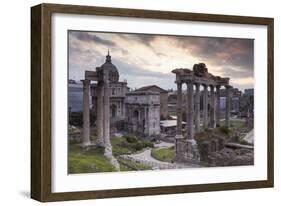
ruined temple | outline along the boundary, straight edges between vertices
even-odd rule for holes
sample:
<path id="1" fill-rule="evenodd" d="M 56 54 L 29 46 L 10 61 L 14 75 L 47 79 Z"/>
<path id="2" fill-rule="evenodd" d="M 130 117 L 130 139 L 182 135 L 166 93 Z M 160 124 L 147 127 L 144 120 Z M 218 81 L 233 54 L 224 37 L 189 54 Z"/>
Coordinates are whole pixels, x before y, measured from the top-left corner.
<path id="1" fill-rule="evenodd" d="M 194 64 L 193 70 L 184 68 L 174 69 L 172 73 L 176 74 L 177 94 L 177 130 L 175 146 L 176 150 L 176 160 L 180 162 L 200 162 L 200 157 L 197 146 L 197 143 L 194 138 L 194 132 L 200 132 L 200 90 L 203 86 L 203 129 L 210 128 L 215 128 L 216 126 L 220 126 L 220 90 L 221 86 L 224 86 L 226 90 L 226 98 L 225 121 L 225 125 L 228 129 L 230 125 L 230 91 L 232 87 L 229 84 L 229 78 L 223 78 L 219 76 L 216 76 L 208 72 L 208 69 L 204 63 Z M 182 114 L 185 110 L 186 114 L 186 119 L 185 132 L 183 135 L 182 124 Z M 182 102 L 183 92 L 183 86 L 186 85 L 186 93 L 187 95 L 184 107 Z M 208 105 L 209 99 L 210 98 L 210 117 L 208 111 Z M 208 95 L 208 88 L 210 91 L 210 97 Z"/>

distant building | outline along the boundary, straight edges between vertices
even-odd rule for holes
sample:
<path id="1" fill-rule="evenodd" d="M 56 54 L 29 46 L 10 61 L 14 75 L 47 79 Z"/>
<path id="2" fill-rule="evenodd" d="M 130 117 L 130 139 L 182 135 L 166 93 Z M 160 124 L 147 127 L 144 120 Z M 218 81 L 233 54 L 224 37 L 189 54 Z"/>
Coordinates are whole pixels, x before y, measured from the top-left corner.
<path id="1" fill-rule="evenodd" d="M 83 106 L 83 84 L 80 82 L 76 82 L 73 80 L 69 80 L 68 85 L 68 107 L 71 112 L 82 112 Z"/>
<path id="2" fill-rule="evenodd" d="M 250 89 L 245 89 L 240 101 L 241 115 L 243 117 L 248 117 L 253 118 L 254 112 L 254 89 L 252 88 Z"/>
<path id="3" fill-rule="evenodd" d="M 168 91 L 163 89 L 156 85 L 147 85 L 149 86 L 145 86 L 138 89 L 135 91 L 144 91 L 159 92 L 160 96 L 160 118 L 163 119 L 167 119 L 168 115 Z"/>
<path id="4" fill-rule="evenodd" d="M 246 89 L 244 90 L 244 94 L 248 96 L 254 96 L 254 89 L 252 88 L 248 89 Z"/>
<path id="5" fill-rule="evenodd" d="M 232 114 L 238 114 L 240 110 L 240 101 L 242 94 L 242 92 L 237 88 L 235 88 L 231 90 L 230 95 L 231 99 L 230 104 L 230 110 Z M 226 91 L 225 89 L 221 89 L 220 102 L 220 107 L 222 112 L 224 113 L 225 107 L 226 95 Z"/>
<path id="6" fill-rule="evenodd" d="M 151 136 L 160 134 L 160 97 L 159 92 L 143 91 L 135 91 L 127 93 L 126 104 L 126 122 L 127 128 L 129 132 L 133 132 L 141 134 L 145 136 Z"/>

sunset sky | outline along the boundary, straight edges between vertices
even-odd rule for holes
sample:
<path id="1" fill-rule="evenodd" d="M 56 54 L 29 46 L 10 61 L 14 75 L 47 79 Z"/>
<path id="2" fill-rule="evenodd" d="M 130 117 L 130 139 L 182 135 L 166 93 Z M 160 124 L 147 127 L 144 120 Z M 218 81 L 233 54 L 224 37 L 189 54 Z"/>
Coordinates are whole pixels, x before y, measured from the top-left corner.
<path id="1" fill-rule="evenodd" d="M 105 61 L 105 57 L 109 49 L 112 62 L 118 69 L 120 77 L 120 81 L 127 80 L 128 86 L 134 89 L 142 86 L 155 84 L 165 89 L 176 88 L 175 79 L 175 75 L 170 72 L 176 68 L 187 68 L 191 69 L 195 63 L 202 62 L 206 64 L 210 73 L 220 76 L 230 78 L 230 84 L 244 91 L 245 88 L 253 88 L 254 84 L 254 41 L 246 39 L 214 38 L 199 37 L 152 35 L 91 32 L 69 31 L 69 78 L 74 79 L 78 81 L 84 78 L 84 70 L 90 70 L 94 71 L 96 67 L 101 66 Z"/>

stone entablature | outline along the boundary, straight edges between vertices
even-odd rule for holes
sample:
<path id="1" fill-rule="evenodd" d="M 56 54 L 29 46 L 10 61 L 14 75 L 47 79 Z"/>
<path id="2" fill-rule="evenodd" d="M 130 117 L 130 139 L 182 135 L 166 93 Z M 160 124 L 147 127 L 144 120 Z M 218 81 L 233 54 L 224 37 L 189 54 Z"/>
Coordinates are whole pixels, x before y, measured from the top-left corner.
<path id="1" fill-rule="evenodd" d="M 132 92 L 128 92 L 127 95 L 126 104 L 130 104 L 147 105 L 160 105 L 160 97 L 158 92 L 142 91 L 136 91 Z"/>
<path id="2" fill-rule="evenodd" d="M 213 74 L 209 73 L 208 74 L 208 69 L 207 69 L 205 64 L 203 63 L 198 63 L 200 64 L 195 64 L 193 67 L 193 71 L 189 69 L 183 68 L 181 68 L 175 69 L 171 72 L 176 74 L 176 83 L 183 83 L 192 82 L 197 83 L 201 85 L 214 86 L 225 86 L 229 85 L 229 78 L 223 78 L 219 76 L 214 76 Z"/>

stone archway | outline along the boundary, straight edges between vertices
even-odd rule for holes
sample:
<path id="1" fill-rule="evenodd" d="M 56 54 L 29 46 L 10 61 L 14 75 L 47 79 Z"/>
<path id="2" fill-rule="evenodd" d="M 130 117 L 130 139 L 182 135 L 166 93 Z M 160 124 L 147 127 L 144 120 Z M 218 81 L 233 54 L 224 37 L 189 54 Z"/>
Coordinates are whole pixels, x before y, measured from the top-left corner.
<path id="1" fill-rule="evenodd" d="M 133 132 L 137 132 L 138 128 L 139 120 L 139 116 L 140 114 L 138 110 L 137 109 L 133 111 L 132 122 L 133 128 Z"/>

